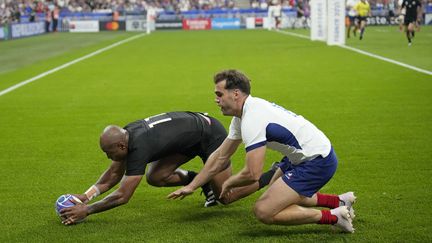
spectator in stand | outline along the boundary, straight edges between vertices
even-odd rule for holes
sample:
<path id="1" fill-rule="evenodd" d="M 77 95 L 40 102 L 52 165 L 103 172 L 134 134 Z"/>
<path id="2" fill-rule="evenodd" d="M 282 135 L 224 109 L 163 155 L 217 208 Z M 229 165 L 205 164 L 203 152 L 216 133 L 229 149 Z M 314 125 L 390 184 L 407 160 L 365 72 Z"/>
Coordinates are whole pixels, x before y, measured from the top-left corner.
<path id="1" fill-rule="evenodd" d="M 387 4 L 388 11 L 388 15 L 390 23 L 392 23 L 394 20 L 395 14 L 396 4 L 395 0 L 389 0 Z"/>
<path id="2" fill-rule="evenodd" d="M 52 28 L 53 32 L 57 32 L 58 22 L 59 17 L 60 13 L 60 11 L 59 7 L 56 2 L 56 4 L 54 4 L 54 8 L 52 12 L 52 21 L 53 23 Z"/>
<path id="3" fill-rule="evenodd" d="M 45 9 L 45 32 L 48 33 L 50 32 L 50 27 L 52 19 L 52 12 L 48 6 Z"/>
<path id="4" fill-rule="evenodd" d="M 261 9 L 267 9 L 268 7 L 268 2 L 267 4 L 266 0 L 259 0 L 260 2 L 259 6 L 260 6 Z"/>
<path id="5" fill-rule="evenodd" d="M 35 10 L 37 14 L 44 13 L 44 5 L 42 1 L 38 1 L 36 4 L 36 8 Z"/>
<path id="6" fill-rule="evenodd" d="M 375 3 L 375 9 L 381 11 L 384 9 L 384 5 L 381 0 L 377 0 Z"/>
<path id="7" fill-rule="evenodd" d="M 13 23 L 17 23 L 19 18 L 20 18 L 20 13 L 18 9 L 18 6 L 14 5 L 10 5 L 8 9 L 9 13 L 8 14 L 9 22 Z"/>
<path id="8" fill-rule="evenodd" d="M 29 18 L 29 22 L 35 22 L 36 20 L 36 10 L 35 12 L 36 7 L 36 3 L 31 3 L 27 5 L 26 9 L 26 13 L 28 13 L 30 17 Z"/>

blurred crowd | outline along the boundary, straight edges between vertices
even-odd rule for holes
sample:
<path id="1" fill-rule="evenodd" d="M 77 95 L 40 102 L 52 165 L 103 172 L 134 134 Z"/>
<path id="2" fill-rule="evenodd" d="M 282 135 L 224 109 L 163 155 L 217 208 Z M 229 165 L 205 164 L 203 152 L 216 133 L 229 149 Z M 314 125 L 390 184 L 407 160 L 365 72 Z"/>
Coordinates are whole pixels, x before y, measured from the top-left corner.
<path id="1" fill-rule="evenodd" d="M 40 13 L 45 13 L 57 8 L 62 12 L 68 12 L 72 13 L 81 12 L 105 12 L 142 11 L 146 10 L 150 7 L 154 8 L 158 11 L 172 11 L 176 12 L 192 10 L 226 9 L 232 9 L 235 7 L 234 0 L 0 0 L 0 23 L 11 22 L 18 22 L 21 15 L 36 15 Z"/>
<path id="2" fill-rule="evenodd" d="M 236 1 L 243 1 L 241 0 L 0 0 L 0 24 L 5 23 L 10 23 L 19 22 L 22 15 L 29 15 L 31 19 L 41 13 L 48 13 L 52 14 L 52 11 L 56 9 L 60 12 L 111 12 L 116 11 L 120 12 L 127 11 L 142 11 L 146 10 L 150 7 L 154 8 L 158 11 L 172 11 L 176 12 L 192 10 L 227 9 L 236 9 Z M 398 6 L 398 0 L 369 0 L 370 4 L 373 9 L 393 9 L 397 10 Z M 249 7 L 259 9 L 267 9 L 270 0 L 250 0 Z M 281 0 L 282 9 L 290 9 L 295 8 L 297 0 Z M 424 7 L 427 5 L 432 6 L 432 0 L 421 0 Z"/>

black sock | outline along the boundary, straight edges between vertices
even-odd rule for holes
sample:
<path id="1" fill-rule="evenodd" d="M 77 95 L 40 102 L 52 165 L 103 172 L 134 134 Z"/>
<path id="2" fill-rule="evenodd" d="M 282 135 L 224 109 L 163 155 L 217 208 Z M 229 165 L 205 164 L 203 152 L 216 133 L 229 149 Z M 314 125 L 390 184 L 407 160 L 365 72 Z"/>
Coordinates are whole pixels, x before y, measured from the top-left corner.
<path id="1" fill-rule="evenodd" d="M 196 177 L 197 173 L 193 171 L 188 171 L 188 178 L 187 183 L 186 185 L 190 184 L 193 180 Z M 209 183 L 207 183 L 202 186 L 201 187 L 203 191 L 207 196 L 211 190 L 212 192 L 212 189 Z"/>
<path id="2" fill-rule="evenodd" d="M 406 33 L 407 38 L 409 43 L 411 43 L 410 33 L 408 30 Z"/>
<path id="3" fill-rule="evenodd" d="M 212 190 L 212 189 L 209 183 L 207 183 L 202 186 L 201 187 L 203 191 L 203 192 L 206 196 L 207 197 L 208 195 L 211 196 L 210 193 Z"/>
<path id="4" fill-rule="evenodd" d="M 269 184 L 272 178 L 276 171 L 277 170 L 270 169 L 270 170 L 262 174 L 258 182 L 259 182 L 259 186 L 258 190 L 259 190 Z"/>

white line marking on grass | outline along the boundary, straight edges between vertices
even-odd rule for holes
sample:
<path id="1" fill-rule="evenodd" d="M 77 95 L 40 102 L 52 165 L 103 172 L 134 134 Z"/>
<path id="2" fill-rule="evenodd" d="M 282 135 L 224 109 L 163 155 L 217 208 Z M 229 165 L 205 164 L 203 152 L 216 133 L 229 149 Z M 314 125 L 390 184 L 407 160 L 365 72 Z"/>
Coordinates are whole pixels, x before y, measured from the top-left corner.
<path id="1" fill-rule="evenodd" d="M 1 96 L 21 87 L 27 84 L 37 80 L 55 72 L 56 72 L 72 65 L 79 62 L 99 54 L 115 47 L 131 41 L 146 35 L 145 33 L 143 34 L 136 35 L 126 39 L 120 41 L 103 48 L 79 58 L 64 64 L 60 66 L 40 74 L 34 77 L 14 85 L 4 90 L 0 91 L 0 96 Z"/>
<path id="2" fill-rule="evenodd" d="M 284 34 L 292 36 L 306 39 L 310 40 L 310 37 L 305 35 L 295 33 L 291 32 L 284 31 L 278 30 L 275 31 L 282 34 Z"/>
<path id="3" fill-rule="evenodd" d="M 340 47 L 346 49 L 365 55 L 381 60 L 395 64 L 412 70 L 430 75 L 432 75 L 432 71 L 430 71 L 423 69 L 407 64 L 388 58 L 377 55 L 352 47 L 344 45 L 337 45 Z M 288 35 L 302 38 L 306 39 L 310 39 L 309 36 L 299 34 L 295 33 L 277 30 L 275 31 L 279 33 Z"/>
<path id="4" fill-rule="evenodd" d="M 359 49 L 344 45 L 340 45 L 341 48 L 344 48 L 362 54 L 375 58 L 392 63 L 406 68 L 411 69 L 418 72 L 424 73 L 430 75 L 432 75 L 432 71 L 430 71 L 423 69 L 407 64 L 384 57 L 367 52 Z"/>

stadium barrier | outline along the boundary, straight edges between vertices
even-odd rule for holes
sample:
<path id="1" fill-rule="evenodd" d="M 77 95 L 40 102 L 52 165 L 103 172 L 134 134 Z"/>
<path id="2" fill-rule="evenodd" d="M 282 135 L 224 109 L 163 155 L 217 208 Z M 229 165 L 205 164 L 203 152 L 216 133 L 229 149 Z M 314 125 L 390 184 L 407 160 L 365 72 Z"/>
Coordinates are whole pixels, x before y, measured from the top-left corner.
<path id="1" fill-rule="evenodd" d="M 35 22 L 33 23 L 21 23 L 6 25 L 1 26 L 0 29 L 0 40 L 4 40 L 21 38 L 26 37 L 44 34 L 45 32 L 45 26 L 43 22 Z"/>
<path id="2" fill-rule="evenodd" d="M 432 13 L 429 13 L 425 15 L 425 24 L 430 25 L 432 25 Z"/>
<path id="3" fill-rule="evenodd" d="M 211 29 L 211 19 L 209 18 L 198 18 L 194 19 L 183 19 L 182 24 L 183 22 L 183 29 L 186 30 L 207 30 Z"/>
<path id="4" fill-rule="evenodd" d="M 212 10 L 195 10 L 178 13 L 167 11 L 158 14 L 154 25 L 149 26 L 153 29 L 161 30 L 184 29 L 184 30 L 235 29 L 248 28 L 246 29 L 263 28 L 268 28 L 273 21 L 267 19 L 268 14 L 267 10 L 253 9 L 223 10 L 217 8 Z M 110 31 L 146 31 L 147 23 L 145 16 L 146 12 L 141 11 L 123 12 L 118 17 L 118 21 L 113 21 L 113 13 L 109 12 L 87 13 L 61 13 L 58 23 L 58 31 L 63 32 L 87 32 Z M 21 23 L 15 24 L 3 25 L 0 29 L 0 40 L 5 40 L 37 35 L 45 33 L 44 24 L 44 14 L 38 14 L 35 22 L 30 23 L 29 16 L 25 15 L 21 16 Z M 367 18 L 368 25 L 399 25 L 397 17 L 390 17 L 387 10 L 373 10 L 373 16 Z M 297 20 L 295 9 L 284 9 L 281 21 L 281 28 L 304 28 L 303 23 Z M 432 25 L 432 9 L 428 9 L 423 20 L 423 24 Z M 309 21 L 307 24 L 308 27 L 314 24 Z M 327 28 L 325 25 L 320 27 Z"/>
<path id="5" fill-rule="evenodd" d="M 178 19 L 173 19 L 175 20 L 156 20 L 155 27 L 156 29 L 161 30 L 165 30 L 182 29 L 183 27 L 183 25 L 182 20 Z"/>
<path id="6" fill-rule="evenodd" d="M 100 21 L 99 24 L 99 30 L 102 31 L 125 31 L 126 29 L 126 23 L 123 21 Z"/>
<path id="7" fill-rule="evenodd" d="M 240 29 L 241 27 L 241 23 L 240 18 L 215 18 L 211 19 L 211 25 L 212 29 L 218 30 L 229 29 Z"/>
<path id="8" fill-rule="evenodd" d="M 100 25 L 98 20 L 78 20 L 76 21 L 69 21 L 68 24 L 68 28 L 70 32 L 99 32 L 100 29 Z"/>
<path id="9" fill-rule="evenodd" d="M 0 28 L 0 40 L 4 40 L 7 39 L 8 35 L 8 26 L 6 25 L 1 25 Z"/>

